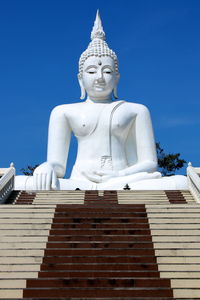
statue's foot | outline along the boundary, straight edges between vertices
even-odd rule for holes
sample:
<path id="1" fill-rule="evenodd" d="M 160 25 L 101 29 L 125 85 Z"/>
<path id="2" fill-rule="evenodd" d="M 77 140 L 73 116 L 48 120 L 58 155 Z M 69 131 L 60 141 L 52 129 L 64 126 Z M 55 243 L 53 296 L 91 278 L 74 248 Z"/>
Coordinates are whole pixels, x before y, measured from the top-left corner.
<path id="1" fill-rule="evenodd" d="M 159 172 L 149 173 L 141 172 L 143 173 L 140 173 L 123 177 L 110 180 L 108 182 L 100 184 L 97 185 L 97 189 L 100 190 L 108 190 L 112 189 L 117 190 L 123 190 L 126 184 L 127 185 L 132 189 L 130 190 L 187 190 L 188 188 L 187 181 L 187 177 L 182 175 L 178 175 L 166 177 L 161 177 L 161 175 Z"/>
<path id="2" fill-rule="evenodd" d="M 153 179 L 158 180 L 156 179 L 161 178 L 161 173 L 159 172 L 150 173 L 146 172 L 141 172 L 139 173 L 138 173 L 121 177 L 115 177 L 109 180 L 108 181 L 97 185 L 97 189 L 100 190 L 108 190 L 112 189 L 117 190 L 123 190 L 126 184 L 130 185 L 132 183 L 136 183 L 141 181 L 145 181 Z"/>

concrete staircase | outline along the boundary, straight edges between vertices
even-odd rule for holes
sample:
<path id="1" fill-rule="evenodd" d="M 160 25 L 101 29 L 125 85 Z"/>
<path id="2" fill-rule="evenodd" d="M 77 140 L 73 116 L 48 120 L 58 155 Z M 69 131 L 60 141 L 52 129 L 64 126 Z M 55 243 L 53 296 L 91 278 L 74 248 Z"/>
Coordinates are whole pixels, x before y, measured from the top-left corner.
<path id="1" fill-rule="evenodd" d="M 0 299 L 150 299 L 200 299 L 200 205 L 196 203 L 188 191 L 85 191 L 51 191 L 32 193 L 21 191 L 12 193 L 7 205 L 0 205 Z"/>

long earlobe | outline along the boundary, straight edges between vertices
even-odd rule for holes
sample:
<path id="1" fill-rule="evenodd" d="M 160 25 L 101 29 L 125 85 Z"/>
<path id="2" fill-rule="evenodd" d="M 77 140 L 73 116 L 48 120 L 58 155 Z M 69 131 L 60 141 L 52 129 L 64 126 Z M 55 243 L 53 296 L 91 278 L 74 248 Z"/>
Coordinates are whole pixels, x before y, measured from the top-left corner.
<path id="1" fill-rule="evenodd" d="M 117 91 L 117 87 L 116 86 L 113 90 L 113 94 L 115 99 L 118 99 Z"/>
<path id="2" fill-rule="evenodd" d="M 120 78 L 120 74 L 118 73 L 117 75 L 116 84 L 113 90 L 113 94 L 115 99 L 118 99 L 117 90 L 117 86 Z"/>
<path id="3" fill-rule="evenodd" d="M 86 92 L 84 87 L 81 86 L 81 95 L 80 99 L 83 100 L 84 100 L 86 96 Z"/>
<path id="4" fill-rule="evenodd" d="M 83 100 L 85 99 L 86 95 L 86 91 L 82 83 L 82 81 L 79 77 L 78 75 L 78 78 L 81 91 L 81 94 L 80 99 Z"/>

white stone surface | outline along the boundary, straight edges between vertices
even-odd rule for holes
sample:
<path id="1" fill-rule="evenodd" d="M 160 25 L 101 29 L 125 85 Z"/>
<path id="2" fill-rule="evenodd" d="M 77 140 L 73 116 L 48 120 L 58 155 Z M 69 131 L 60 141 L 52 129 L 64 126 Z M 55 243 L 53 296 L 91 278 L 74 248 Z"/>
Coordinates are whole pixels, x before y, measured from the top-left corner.
<path id="1" fill-rule="evenodd" d="M 197 202 L 200 203 L 200 168 L 194 168 L 191 163 L 189 163 L 187 168 L 187 172 L 188 186 L 191 193 Z"/>

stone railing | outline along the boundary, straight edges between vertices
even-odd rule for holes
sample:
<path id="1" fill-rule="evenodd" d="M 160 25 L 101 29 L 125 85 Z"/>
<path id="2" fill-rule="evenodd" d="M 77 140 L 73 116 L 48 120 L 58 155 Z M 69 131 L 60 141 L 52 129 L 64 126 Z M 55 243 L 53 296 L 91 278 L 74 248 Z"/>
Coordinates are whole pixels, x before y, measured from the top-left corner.
<path id="1" fill-rule="evenodd" d="M 11 163 L 10 168 L 0 168 L 0 204 L 4 203 L 9 196 L 13 189 L 14 189 L 14 185 L 15 169 L 13 163 Z"/>
<path id="2" fill-rule="evenodd" d="M 189 163 L 187 169 L 188 186 L 190 191 L 197 202 L 200 203 L 200 168 L 191 167 L 193 166 L 191 165 L 193 164 Z"/>

